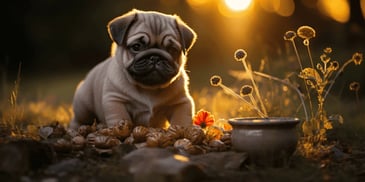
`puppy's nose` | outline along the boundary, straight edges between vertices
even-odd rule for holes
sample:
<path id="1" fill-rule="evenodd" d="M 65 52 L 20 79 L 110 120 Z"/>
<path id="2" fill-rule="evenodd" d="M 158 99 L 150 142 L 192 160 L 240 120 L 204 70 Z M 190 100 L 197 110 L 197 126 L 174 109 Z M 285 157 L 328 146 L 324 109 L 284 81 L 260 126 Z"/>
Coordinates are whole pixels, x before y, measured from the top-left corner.
<path id="1" fill-rule="evenodd" d="M 160 56 L 153 55 L 150 57 L 150 61 L 154 62 L 155 63 L 159 61 L 160 60 Z"/>

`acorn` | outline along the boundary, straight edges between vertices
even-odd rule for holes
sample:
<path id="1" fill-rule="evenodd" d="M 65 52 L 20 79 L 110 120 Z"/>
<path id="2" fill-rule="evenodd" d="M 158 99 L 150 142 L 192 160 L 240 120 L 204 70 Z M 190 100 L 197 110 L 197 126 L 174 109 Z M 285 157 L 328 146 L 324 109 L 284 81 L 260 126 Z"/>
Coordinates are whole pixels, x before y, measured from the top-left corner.
<path id="1" fill-rule="evenodd" d="M 185 151 L 189 154 L 193 155 L 197 155 L 205 153 L 205 151 L 201 146 L 197 145 L 190 145 L 186 146 L 186 147 Z"/>
<path id="2" fill-rule="evenodd" d="M 113 128 L 102 128 L 98 130 L 97 133 L 101 135 L 110 136 L 114 136 Z"/>
<path id="3" fill-rule="evenodd" d="M 89 133 L 86 138 L 86 143 L 91 146 L 94 146 L 95 144 L 95 138 L 99 135 L 95 132 L 91 133 Z"/>
<path id="4" fill-rule="evenodd" d="M 184 133 L 184 137 L 188 139 L 192 142 L 192 144 L 196 145 L 201 144 L 204 139 L 205 139 L 205 135 L 203 129 L 202 131 L 201 127 L 197 126 L 189 126 L 189 127 L 185 129 Z"/>
<path id="5" fill-rule="evenodd" d="M 91 126 L 89 125 L 81 125 L 78 129 L 78 133 L 82 136 L 86 137 L 89 133 L 93 132 L 93 130 Z"/>
<path id="6" fill-rule="evenodd" d="M 165 131 L 165 130 L 161 128 L 157 128 L 149 127 L 148 129 L 150 134 L 151 133 L 157 132 L 164 133 Z"/>
<path id="7" fill-rule="evenodd" d="M 97 131 L 108 127 L 107 126 L 105 123 L 98 123 L 98 125 L 97 123 L 95 127 L 96 131 Z"/>
<path id="8" fill-rule="evenodd" d="M 72 146 L 71 142 L 62 138 L 59 139 L 58 138 L 54 144 L 53 142 L 53 146 L 56 152 L 65 152 L 63 153 L 70 152 L 72 150 Z"/>
<path id="9" fill-rule="evenodd" d="M 113 127 L 112 128 L 112 135 L 117 137 L 121 139 L 124 139 L 128 137 L 131 133 L 133 126 L 132 122 L 128 120 L 123 120 L 121 121 Z"/>
<path id="10" fill-rule="evenodd" d="M 160 138 L 162 137 L 162 133 L 160 132 L 151 132 L 153 133 L 148 133 L 147 135 L 146 142 L 146 146 L 149 147 L 159 147 Z"/>
<path id="11" fill-rule="evenodd" d="M 178 139 L 180 139 L 184 137 L 185 127 L 184 127 L 180 125 L 172 125 L 167 129 L 166 134 L 172 138 L 173 138 L 177 140 Z"/>
<path id="12" fill-rule="evenodd" d="M 135 143 L 133 135 L 131 135 L 125 139 L 123 143 L 126 144 L 134 144 Z"/>
<path id="13" fill-rule="evenodd" d="M 72 147 L 75 150 L 79 150 L 83 149 L 86 143 L 86 139 L 82 136 L 77 136 L 73 137 L 71 141 Z"/>
<path id="14" fill-rule="evenodd" d="M 223 151 L 225 151 L 227 149 L 226 145 L 220 140 L 215 140 L 217 139 L 213 140 L 212 139 L 209 143 L 209 147 L 213 150 L 211 151 L 220 151 L 218 152 Z"/>
<path id="15" fill-rule="evenodd" d="M 181 151 L 181 149 L 183 153 L 185 152 L 189 154 L 195 155 L 204 153 L 204 150 L 200 147 L 197 145 L 193 145 L 189 139 L 183 138 L 184 139 L 179 139 L 174 143 L 174 147 L 179 150 Z"/>
<path id="16" fill-rule="evenodd" d="M 53 138 L 59 138 L 63 136 L 65 133 L 66 135 L 66 130 L 63 125 L 62 125 L 57 122 L 56 123 L 56 124 L 51 127 L 53 127 L 53 131 L 50 137 Z"/>
<path id="17" fill-rule="evenodd" d="M 229 132 L 225 132 L 227 133 L 224 133 L 220 140 L 228 146 L 231 146 L 231 134 Z"/>
<path id="18" fill-rule="evenodd" d="M 69 128 L 66 130 L 66 134 L 67 136 L 72 138 L 77 136 L 80 135 L 76 130 Z"/>
<path id="19" fill-rule="evenodd" d="M 113 147 L 121 144 L 120 140 L 117 138 L 111 136 L 99 135 L 95 137 L 95 142 L 94 144 L 96 148 L 105 149 L 109 149 Z"/>
<path id="20" fill-rule="evenodd" d="M 174 146 L 174 147 L 178 149 L 181 148 L 179 149 L 183 149 L 185 150 L 188 146 L 192 145 L 192 143 L 189 139 L 183 138 L 184 139 L 179 139 L 175 141 Z"/>
<path id="21" fill-rule="evenodd" d="M 135 143 L 144 142 L 146 141 L 147 135 L 149 131 L 149 129 L 147 127 L 143 126 L 137 126 L 133 129 L 132 133 L 132 137 L 133 135 L 134 141 Z"/>
<path id="22" fill-rule="evenodd" d="M 169 146 L 172 146 L 176 140 L 170 136 L 164 133 L 162 133 L 161 137 L 159 139 L 159 147 L 165 148 Z"/>

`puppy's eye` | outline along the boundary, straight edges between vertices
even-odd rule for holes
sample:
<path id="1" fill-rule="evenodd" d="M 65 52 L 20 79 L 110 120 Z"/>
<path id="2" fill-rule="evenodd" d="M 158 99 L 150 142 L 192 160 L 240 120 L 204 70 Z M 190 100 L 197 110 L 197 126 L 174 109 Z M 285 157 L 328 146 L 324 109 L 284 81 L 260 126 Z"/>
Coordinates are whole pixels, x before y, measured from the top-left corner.
<path id="1" fill-rule="evenodd" d="M 180 54 L 180 50 L 177 48 L 173 46 L 171 46 L 167 48 L 167 50 L 170 54 L 174 56 L 178 56 Z"/>
<path id="2" fill-rule="evenodd" d="M 135 43 L 131 45 L 130 44 L 129 48 L 132 52 L 136 53 L 142 50 L 143 48 L 143 44 L 139 43 Z"/>

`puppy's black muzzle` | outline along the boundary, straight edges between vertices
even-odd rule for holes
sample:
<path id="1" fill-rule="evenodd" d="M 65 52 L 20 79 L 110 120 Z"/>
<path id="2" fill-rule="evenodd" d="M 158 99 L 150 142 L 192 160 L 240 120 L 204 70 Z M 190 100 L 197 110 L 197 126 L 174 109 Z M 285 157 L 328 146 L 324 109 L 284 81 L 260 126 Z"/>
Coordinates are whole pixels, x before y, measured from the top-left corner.
<path id="1" fill-rule="evenodd" d="M 160 85 L 169 82 L 177 74 L 179 69 L 179 65 L 170 54 L 165 51 L 160 49 L 152 48 L 137 54 L 134 59 L 133 63 L 127 68 L 128 72 L 132 77 L 133 79 L 142 84 L 150 86 Z"/>

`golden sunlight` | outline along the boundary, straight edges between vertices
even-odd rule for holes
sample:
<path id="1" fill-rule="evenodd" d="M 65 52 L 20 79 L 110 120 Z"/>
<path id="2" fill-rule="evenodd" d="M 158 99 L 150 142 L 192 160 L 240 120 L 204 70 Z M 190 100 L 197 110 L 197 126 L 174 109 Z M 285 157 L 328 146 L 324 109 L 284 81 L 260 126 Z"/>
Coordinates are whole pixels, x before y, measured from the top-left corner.
<path id="1" fill-rule="evenodd" d="M 225 3 L 227 7 L 233 11 L 243 11 L 247 9 L 248 9 L 248 8 L 251 4 L 252 0 L 224 0 Z"/>
<path id="2" fill-rule="evenodd" d="M 346 0 L 319 0 L 317 4 L 321 12 L 330 17 L 336 21 L 342 23 L 346 23 L 349 19 L 350 15 L 350 11 L 349 2 Z"/>

